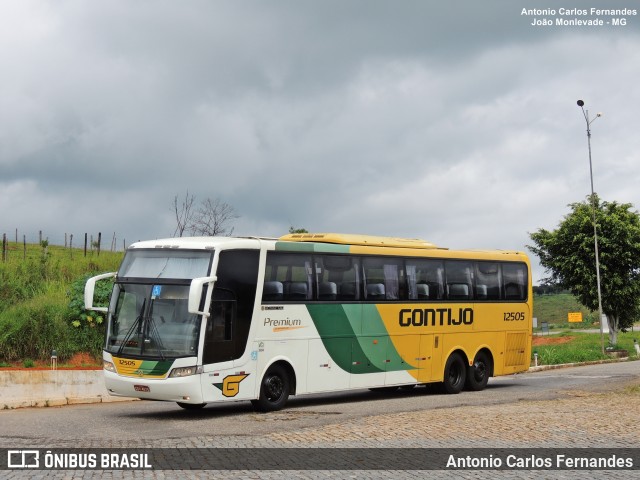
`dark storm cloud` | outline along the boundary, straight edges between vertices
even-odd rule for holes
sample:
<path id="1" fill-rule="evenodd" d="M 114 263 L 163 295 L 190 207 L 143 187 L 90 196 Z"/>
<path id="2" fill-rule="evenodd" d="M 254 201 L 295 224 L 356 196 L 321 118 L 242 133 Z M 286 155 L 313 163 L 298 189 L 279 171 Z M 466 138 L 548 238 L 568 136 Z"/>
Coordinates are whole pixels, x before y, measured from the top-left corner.
<path id="1" fill-rule="evenodd" d="M 608 114 L 594 126 L 597 189 L 607 198 L 638 203 L 638 146 L 635 109 L 640 97 L 635 80 L 640 75 L 639 16 L 630 16 L 626 27 L 531 27 L 532 15 L 522 15 L 522 8 L 543 8 L 526 1 L 280 1 L 12 2 L 0 18 L 0 57 L 4 73 L 0 80 L 0 201 L 5 208 L 0 226 L 3 230 L 53 231 L 113 230 L 130 239 L 165 237 L 173 232 L 170 207 L 174 196 L 188 190 L 200 198 L 221 197 L 240 212 L 236 234 L 280 235 L 289 227 L 419 237 L 452 247 L 524 248 L 528 231 L 556 225 L 570 202 L 581 200 L 588 192 L 584 121 L 574 101 L 579 97 Z M 622 2 L 599 2 L 602 8 L 628 7 Z M 582 2 L 566 1 L 562 8 L 578 7 Z"/>

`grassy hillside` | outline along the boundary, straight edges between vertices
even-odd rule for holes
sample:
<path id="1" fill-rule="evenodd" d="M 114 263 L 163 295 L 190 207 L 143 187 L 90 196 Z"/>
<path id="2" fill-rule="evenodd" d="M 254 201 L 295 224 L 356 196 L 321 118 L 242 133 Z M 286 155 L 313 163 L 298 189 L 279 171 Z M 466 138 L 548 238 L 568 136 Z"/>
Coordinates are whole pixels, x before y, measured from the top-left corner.
<path id="1" fill-rule="evenodd" d="M 105 329 L 100 319 L 88 318 L 81 309 L 82 299 L 82 286 L 89 275 L 116 270 L 123 256 L 123 252 L 88 252 L 86 258 L 82 249 L 70 249 L 62 247 L 32 244 L 28 245 L 25 252 L 22 244 L 9 243 L 6 261 L 0 260 L 0 362 L 30 359 L 47 359 L 54 348 L 63 361 L 78 352 L 89 352 L 99 354 Z"/>
<path id="2" fill-rule="evenodd" d="M 582 326 L 590 326 L 597 318 L 597 312 L 591 312 L 585 307 L 580 304 L 572 294 L 556 294 L 554 295 L 534 295 L 534 303 L 533 316 L 538 319 L 538 325 L 545 322 L 556 325 L 561 325 L 577 327 Z M 568 324 L 568 312 L 583 312 L 583 324 Z"/>

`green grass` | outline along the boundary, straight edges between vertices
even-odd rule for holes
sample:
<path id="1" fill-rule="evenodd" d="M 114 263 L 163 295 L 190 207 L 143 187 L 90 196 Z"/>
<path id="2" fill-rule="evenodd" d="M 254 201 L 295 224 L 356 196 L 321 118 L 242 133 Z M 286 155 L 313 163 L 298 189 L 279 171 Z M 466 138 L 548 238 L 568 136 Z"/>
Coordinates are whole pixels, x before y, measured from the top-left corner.
<path id="1" fill-rule="evenodd" d="M 592 327 L 597 318 L 597 313 L 590 311 L 579 303 L 573 295 L 567 293 L 552 295 L 535 295 L 533 301 L 533 316 L 538 319 L 539 327 L 543 321 L 549 323 L 551 328 L 585 328 Z M 583 323 L 568 323 L 568 312 L 582 312 L 583 316 Z"/>
<path id="2" fill-rule="evenodd" d="M 580 304 L 573 295 L 567 293 L 551 295 L 535 295 L 533 302 L 534 306 L 533 315 L 538 321 L 538 328 L 535 332 L 540 333 L 542 322 L 548 322 L 550 330 L 555 332 L 547 338 L 556 338 L 560 336 L 572 338 L 568 343 L 532 346 L 532 354 L 538 352 L 538 365 L 550 365 L 604 360 L 610 358 L 602 353 L 601 337 L 599 333 L 580 332 L 585 329 L 596 329 L 600 326 L 597 322 L 597 312 L 592 312 Z M 618 343 L 617 347 L 628 351 L 630 358 L 636 358 L 635 349 L 633 343 L 634 338 L 640 340 L 640 332 L 636 326 L 636 332 L 618 333 Z M 568 323 L 568 312 L 583 312 L 583 323 Z M 609 344 L 609 335 L 605 334 L 604 341 L 605 349 Z"/>
<path id="3" fill-rule="evenodd" d="M 630 386 L 625 389 L 625 392 L 635 394 L 640 394 L 640 384 L 636 385 L 634 385 Z"/>
<path id="4" fill-rule="evenodd" d="M 23 256 L 23 245 L 10 242 L 7 261 L 0 261 L 0 362 L 10 361 L 45 360 L 49 358 L 52 350 L 56 350 L 61 361 L 79 352 L 100 353 L 105 327 L 81 323 L 82 327 L 73 327 L 72 322 L 78 319 L 78 307 L 73 308 L 72 301 L 76 304 L 81 293 L 71 287 L 88 275 L 117 270 L 123 256 L 123 252 L 89 252 L 85 258 L 82 249 L 71 249 L 55 246 L 44 247 L 36 244 L 27 244 L 27 254 Z"/>
<path id="5" fill-rule="evenodd" d="M 23 367 L 26 368 L 33 368 L 35 367 L 35 363 L 33 360 L 29 359 L 25 359 L 23 362 Z"/>
<path id="6" fill-rule="evenodd" d="M 602 354 L 601 337 L 599 333 L 588 333 L 576 331 L 571 331 L 564 335 L 554 335 L 544 336 L 543 338 L 552 340 L 561 337 L 569 337 L 571 340 L 567 343 L 543 345 L 533 345 L 531 354 L 538 353 L 538 365 L 550 365 L 585 362 L 603 360 L 611 357 Z M 627 350 L 630 358 L 636 358 L 636 355 L 633 340 L 640 338 L 640 332 L 634 331 L 635 332 L 618 333 L 618 348 Z M 608 335 L 605 335 L 605 348 L 608 343 Z"/>

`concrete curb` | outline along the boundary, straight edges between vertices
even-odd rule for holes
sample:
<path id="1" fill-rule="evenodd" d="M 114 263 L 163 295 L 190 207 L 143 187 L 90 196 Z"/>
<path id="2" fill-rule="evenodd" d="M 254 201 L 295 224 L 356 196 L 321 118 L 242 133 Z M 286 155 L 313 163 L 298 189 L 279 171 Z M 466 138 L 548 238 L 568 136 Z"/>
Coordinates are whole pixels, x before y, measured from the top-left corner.
<path id="1" fill-rule="evenodd" d="M 626 361 L 630 361 L 639 360 L 636 358 L 624 357 L 622 358 L 618 358 L 601 360 L 584 362 L 580 362 L 564 364 L 548 365 L 540 365 L 536 367 L 530 367 L 528 371 L 532 373 L 535 372 L 550 370 L 565 368 L 588 365 L 606 364 L 611 363 L 616 363 Z"/>
<path id="2" fill-rule="evenodd" d="M 67 405 L 138 400 L 133 398 L 111 396 L 105 388 L 102 369 L 97 370 L 0 370 L 0 409 L 11 409 L 29 407 L 49 407 Z"/>

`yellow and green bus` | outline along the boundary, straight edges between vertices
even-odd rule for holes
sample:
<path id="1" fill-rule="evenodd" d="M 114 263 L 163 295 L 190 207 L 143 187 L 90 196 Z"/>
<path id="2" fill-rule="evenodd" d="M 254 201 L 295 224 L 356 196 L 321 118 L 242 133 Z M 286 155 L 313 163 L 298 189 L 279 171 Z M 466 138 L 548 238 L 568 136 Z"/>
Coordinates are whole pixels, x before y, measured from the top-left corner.
<path id="1" fill-rule="evenodd" d="M 484 390 L 490 377 L 526 371 L 530 365 L 532 325 L 532 297 L 530 264 L 524 252 L 451 250 L 420 240 L 331 233 L 327 234 L 290 234 L 277 239 L 216 237 L 182 238 L 138 242 L 129 247 L 118 272 L 90 278 L 85 289 L 85 307 L 109 313 L 103 357 L 106 386 L 110 394 L 175 402 L 185 409 L 200 408 L 211 402 L 250 400 L 258 411 L 280 410 L 291 395 L 364 389 L 391 389 L 436 383 L 449 393 Z M 93 307 L 95 282 L 114 276 L 114 285 L 109 307 Z"/>

